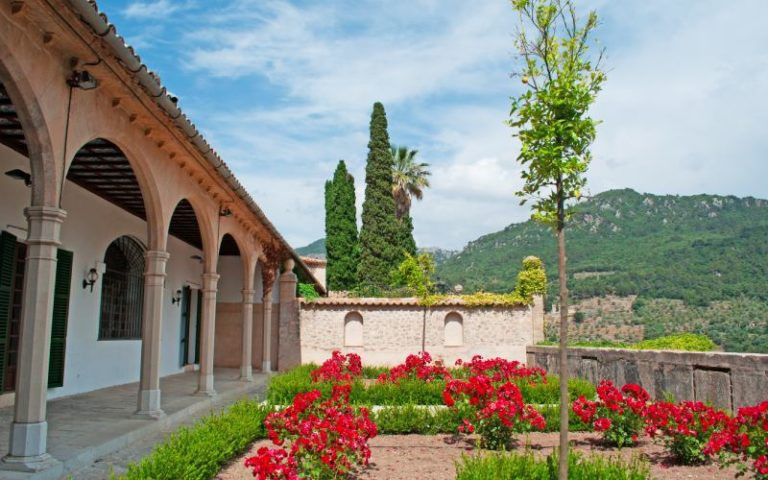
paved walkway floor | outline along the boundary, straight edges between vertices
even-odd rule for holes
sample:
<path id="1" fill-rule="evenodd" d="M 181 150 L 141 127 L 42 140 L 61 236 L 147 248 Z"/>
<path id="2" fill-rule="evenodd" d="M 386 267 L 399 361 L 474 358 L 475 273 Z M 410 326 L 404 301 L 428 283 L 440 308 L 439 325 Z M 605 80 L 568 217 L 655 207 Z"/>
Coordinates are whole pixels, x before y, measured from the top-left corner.
<path id="1" fill-rule="evenodd" d="M 239 371 L 235 369 L 216 369 L 214 373 L 217 397 L 194 396 L 197 385 L 197 372 L 189 372 L 161 378 L 162 406 L 166 416 L 159 420 L 142 418 L 135 415 L 138 390 L 138 383 L 117 386 L 50 401 L 48 405 L 48 448 L 51 455 L 62 463 L 60 468 L 54 468 L 35 476 L 0 471 L 0 478 L 38 479 L 66 477 L 71 474 L 73 478 L 107 478 L 112 464 L 116 473 L 123 471 L 126 464 L 144 455 L 169 432 L 200 417 L 246 396 L 263 396 L 268 375 L 254 374 L 254 381 L 249 383 L 238 381 Z M 0 409 L 0 452 L 7 453 L 13 407 Z"/>

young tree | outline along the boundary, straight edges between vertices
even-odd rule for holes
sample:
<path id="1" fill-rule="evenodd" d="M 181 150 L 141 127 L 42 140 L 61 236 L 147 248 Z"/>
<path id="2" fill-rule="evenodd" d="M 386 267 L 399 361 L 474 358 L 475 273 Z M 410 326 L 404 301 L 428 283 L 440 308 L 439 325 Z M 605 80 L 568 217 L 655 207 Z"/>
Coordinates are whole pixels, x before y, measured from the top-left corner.
<path id="1" fill-rule="evenodd" d="M 370 125 L 369 151 L 366 169 L 366 186 L 362 217 L 362 227 L 360 233 L 360 261 L 358 267 L 358 282 L 360 287 L 386 288 L 389 282 L 390 274 L 399 264 L 404 257 L 401 245 L 401 231 L 395 216 L 395 202 L 392 191 L 392 170 L 393 162 L 390 150 L 386 115 L 383 105 L 378 102 L 374 104 Z"/>
<path id="2" fill-rule="evenodd" d="M 592 10 L 585 19 L 580 19 L 571 0 L 511 0 L 520 16 L 520 26 L 516 44 L 523 60 L 516 74 L 527 88 L 517 97 L 512 99 L 509 125 L 515 129 L 522 146 L 518 159 L 524 169 L 522 176 L 525 184 L 517 194 L 522 198 L 521 205 L 530 199 L 534 210 L 533 218 L 553 226 L 557 235 L 559 260 L 560 328 L 560 438 L 559 479 L 564 480 L 568 478 L 568 378 L 567 345 L 568 293 L 567 289 L 565 228 L 570 215 L 568 200 L 579 199 L 586 180 L 585 175 L 591 159 L 589 148 L 595 137 L 597 122 L 587 114 L 606 76 L 600 69 L 602 51 L 593 56 L 589 50 L 589 39 L 597 25 L 597 14 Z"/>
<path id="3" fill-rule="evenodd" d="M 332 180 L 326 182 L 325 189 L 325 198 L 326 216 L 325 227 L 326 231 L 327 281 L 329 290 L 352 290 L 356 283 L 359 258 L 358 233 L 356 219 L 354 177 L 348 173 L 345 163 L 342 159 L 336 169 Z"/>

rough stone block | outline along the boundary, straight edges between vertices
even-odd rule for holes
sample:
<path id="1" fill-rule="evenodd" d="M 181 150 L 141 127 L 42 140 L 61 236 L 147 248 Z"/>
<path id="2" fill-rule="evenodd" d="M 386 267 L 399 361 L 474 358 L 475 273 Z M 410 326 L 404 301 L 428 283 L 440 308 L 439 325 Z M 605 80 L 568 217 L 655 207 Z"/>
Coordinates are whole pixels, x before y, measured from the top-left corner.
<path id="1" fill-rule="evenodd" d="M 695 389 L 694 396 L 695 400 L 704 402 L 719 407 L 727 409 L 732 409 L 731 393 L 731 377 L 728 371 L 697 368 L 694 371 L 694 385 Z"/>
<path id="2" fill-rule="evenodd" d="M 663 389 L 657 390 L 657 394 L 671 393 L 677 401 L 692 399 L 694 398 L 693 379 L 693 367 L 686 365 L 663 365 Z"/>

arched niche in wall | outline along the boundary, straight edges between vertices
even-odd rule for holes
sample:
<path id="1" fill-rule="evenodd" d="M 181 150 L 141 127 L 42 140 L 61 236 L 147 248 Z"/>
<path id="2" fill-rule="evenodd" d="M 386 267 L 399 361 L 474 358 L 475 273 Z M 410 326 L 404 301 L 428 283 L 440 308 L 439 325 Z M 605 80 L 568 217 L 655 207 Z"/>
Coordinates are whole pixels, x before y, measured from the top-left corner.
<path id="1" fill-rule="evenodd" d="M 358 312 L 350 312 L 345 316 L 344 323 L 344 346 L 356 347 L 363 346 L 363 316 Z"/>
<path id="2" fill-rule="evenodd" d="M 456 312 L 452 312 L 447 314 L 444 321 L 444 346 L 459 346 L 463 345 L 463 320 L 460 314 Z"/>

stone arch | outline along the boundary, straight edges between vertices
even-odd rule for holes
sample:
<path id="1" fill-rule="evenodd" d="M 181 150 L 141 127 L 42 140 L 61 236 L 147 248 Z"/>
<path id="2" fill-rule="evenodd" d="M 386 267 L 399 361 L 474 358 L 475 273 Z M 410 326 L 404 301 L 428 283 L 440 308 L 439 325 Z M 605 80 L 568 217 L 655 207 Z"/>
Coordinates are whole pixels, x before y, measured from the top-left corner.
<path id="1" fill-rule="evenodd" d="M 444 320 L 444 346 L 460 346 L 464 344 L 463 333 L 463 318 L 459 313 L 454 311 L 447 314 Z"/>
<path id="2" fill-rule="evenodd" d="M 78 183 L 73 177 L 74 173 L 73 168 L 77 168 L 84 163 L 79 159 L 83 158 L 85 149 L 112 146 L 123 155 L 138 186 L 141 197 L 143 217 L 147 224 L 147 236 L 146 245 L 149 250 L 163 250 L 165 246 L 165 233 L 162 219 L 157 184 L 150 172 L 146 160 L 131 146 L 130 142 L 125 141 L 118 136 L 102 135 L 93 135 L 86 141 L 77 143 L 81 146 L 71 154 L 66 165 L 66 179 L 73 182 Z M 140 212 L 130 211 L 135 214 Z M 99 195 L 96 191 L 92 192 Z"/>
<path id="3" fill-rule="evenodd" d="M 24 69 L 5 42 L 0 41 L 0 81 L 8 94 L 21 124 L 27 148 L 27 156 L 30 162 L 30 172 L 32 181 L 31 190 L 31 206 L 38 206 L 59 207 L 59 180 L 62 169 L 55 157 L 51 136 L 44 111 L 38 101 L 38 97 L 27 77 Z"/>
<path id="4" fill-rule="evenodd" d="M 347 313 L 344 318 L 344 347 L 362 347 L 364 343 L 363 341 L 364 335 L 364 322 L 363 317 L 359 311 L 354 311 Z"/>
<path id="5" fill-rule="evenodd" d="M 180 207 L 187 203 L 194 214 L 195 219 L 200 238 L 200 246 L 203 252 L 203 258 L 204 272 L 215 272 L 216 265 L 218 260 L 218 244 L 215 233 L 215 228 L 211 219 L 207 206 L 194 196 L 185 196 L 180 198 L 172 204 L 172 208 L 168 214 L 162 216 L 167 219 L 167 223 L 164 227 L 165 236 L 169 235 L 173 225 L 174 217 Z"/>

